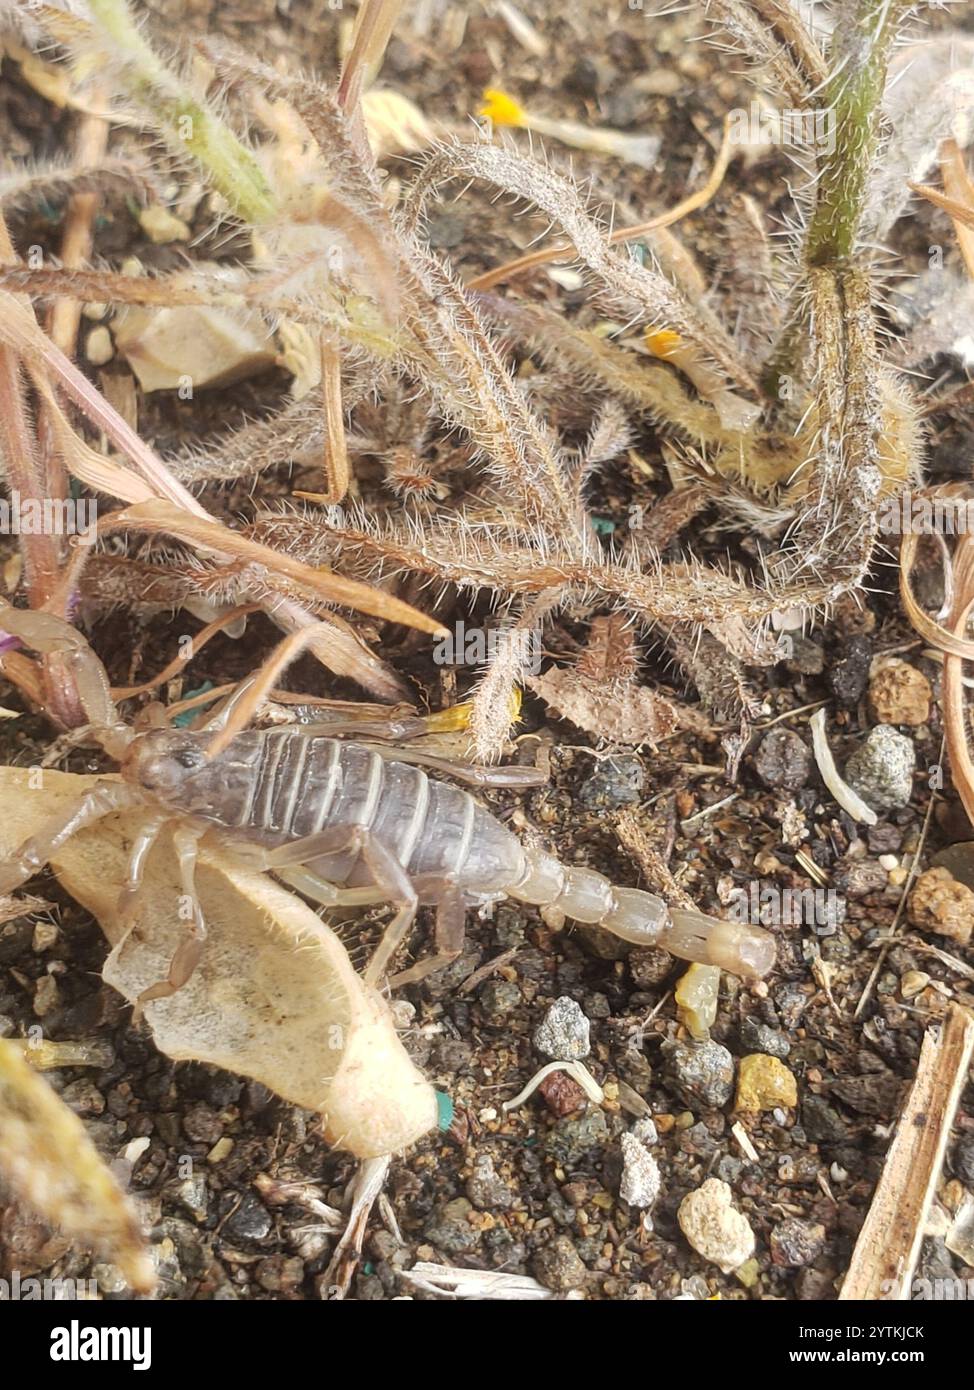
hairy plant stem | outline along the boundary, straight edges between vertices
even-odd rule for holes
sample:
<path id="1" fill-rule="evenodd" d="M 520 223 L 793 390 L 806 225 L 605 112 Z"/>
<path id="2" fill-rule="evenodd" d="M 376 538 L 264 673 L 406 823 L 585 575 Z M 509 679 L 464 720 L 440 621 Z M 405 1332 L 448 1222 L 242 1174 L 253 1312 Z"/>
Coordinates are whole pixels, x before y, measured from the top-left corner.
<path id="1" fill-rule="evenodd" d="M 100 36 L 111 41 L 111 56 L 122 60 L 126 83 L 133 98 L 147 105 L 173 147 L 189 153 L 208 171 L 216 187 L 237 215 L 256 225 L 268 221 L 276 212 L 276 199 L 254 157 L 219 118 L 158 57 L 140 31 L 125 0 L 90 0 L 89 8 Z"/>
<path id="2" fill-rule="evenodd" d="M 832 50 L 833 73 L 825 88 L 825 105 L 834 112 L 834 126 L 837 137 L 833 151 L 825 156 L 817 185 L 816 207 L 807 233 L 806 260 L 810 267 L 837 267 L 852 257 L 864 208 L 869 174 L 875 149 L 890 50 L 900 23 L 910 7 L 904 0 L 850 0 L 841 9 Z"/>
<path id="3" fill-rule="evenodd" d="M 823 90 L 823 105 L 833 113 L 834 148 L 822 157 L 816 185 L 816 202 L 806 236 L 804 255 L 806 267 L 840 272 L 852 260 L 866 201 L 869 176 L 876 145 L 890 51 L 900 23 L 910 8 L 908 0 L 846 0 L 841 8 L 831 50 L 832 74 Z M 788 316 L 779 343 L 763 374 L 762 385 L 768 397 L 784 400 L 783 383 L 796 377 L 808 339 L 799 308 Z"/>

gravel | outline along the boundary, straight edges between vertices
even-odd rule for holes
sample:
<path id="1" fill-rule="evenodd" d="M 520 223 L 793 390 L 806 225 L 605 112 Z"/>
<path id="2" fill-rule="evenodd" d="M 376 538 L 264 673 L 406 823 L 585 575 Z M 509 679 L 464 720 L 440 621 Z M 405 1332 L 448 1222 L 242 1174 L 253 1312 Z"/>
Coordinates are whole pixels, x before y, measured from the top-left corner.
<path id="1" fill-rule="evenodd" d="M 804 786 L 810 774 L 812 763 L 812 754 L 804 741 L 796 732 L 783 728 L 778 728 L 770 731 L 762 740 L 755 757 L 755 769 L 763 782 L 769 787 L 795 791 Z"/>
<path id="2" fill-rule="evenodd" d="M 675 1042 L 665 1050 L 664 1078 L 689 1106 L 702 1105 L 708 1108 L 720 1109 L 730 1100 L 734 1086 L 734 1060 L 729 1050 L 714 1040 L 696 1044 Z"/>
<path id="3" fill-rule="evenodd" d="M 590 1053 L 590 1027 L 588 1019 L 577 1002 L 568 996 L 561 996 L 550 1007 L 534 1035 L 534 1045 L 540 1053 L 554 1060 L 570 1061 L 584 1059 Z"/>
<path id="4" fill-rule="evenodd" d="M 620 1198 L 630 1206 L 639 1209 L 651 1209 L 659 1196 L 661 1185 L 661 1177 L 658 1165 L 641 1141 L 632 1134 L 622 1134 L 621 1139 L 623 1169 L 620 1184 Z"/>
<path id="5" fill-rule="evenodd" d="M 878 812 L 903 807 L 909 804 L 913 791 L 913 775 L 916 765 L 916 749 L 911 739 L 887 725 L 879 725 L 872 730 L 865 742 L 848 760 L 845 770 L 845 779 L 873 810 Z"/>

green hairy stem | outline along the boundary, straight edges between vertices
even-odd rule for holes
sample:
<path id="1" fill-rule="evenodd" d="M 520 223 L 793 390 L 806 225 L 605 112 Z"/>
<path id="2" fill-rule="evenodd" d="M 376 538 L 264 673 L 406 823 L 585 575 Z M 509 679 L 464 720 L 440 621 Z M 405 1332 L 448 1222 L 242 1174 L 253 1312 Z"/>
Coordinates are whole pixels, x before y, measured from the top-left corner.
<path id="1" fill-rule="evenodd" d="M 816 205 L 808 233 L 805 256 L 810 267 L 836 266 L 852 257 L 864 208 L 869 175 L 876 142 L 890 50 L 900 23 L 910 6 L 902 0 L 853 0 L 842 7 L 832 47 L 832 75 L 824 90 L 824 105 L 832 111 L 836 138 L 833 151 L 825 155 L 818 180 Z"/>
<path id="2" fill-rule="evenodd" d="M 112 52 L 120 54 L 124 64 L 124 79 L 132 97 L 150 109 L 173 148 L 189 152 L 203 167 L 234 212 L 250 224 L 262 224 L 274 216 L 276 209 L 275 197 L 253 156 L 222 122 L 154 52 L 135 23 L 126 0 L 89 0 L 89 9 L 101 34 L 111 40 Z"/>

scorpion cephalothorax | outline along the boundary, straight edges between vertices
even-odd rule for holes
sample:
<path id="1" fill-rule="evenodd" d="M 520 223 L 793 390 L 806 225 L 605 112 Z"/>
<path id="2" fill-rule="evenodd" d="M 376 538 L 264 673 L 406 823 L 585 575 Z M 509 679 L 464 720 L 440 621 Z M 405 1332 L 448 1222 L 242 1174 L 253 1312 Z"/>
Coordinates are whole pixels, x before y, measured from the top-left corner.
<path id="1" fill-rule="evenodd" d="M 90 725 L 84 732 L 119 761 L 120 778 L 99 782 L 0 868 L 0 891 L 10 892 L 43 866 L 71 834 L 113 812 L 142 807 L 146 813 L 133 840 L 127 879 L 121 890 L 130 905 L 137 899 L 147 856 L 164 825 L 172 823 L 184 894 L 194 907 L 186 942 L 173 958 L 168 979 L 146 990 L 140 1003 L 169 995 L 188 980 L 202 952 L 206 924 L 195 893 L 196 854 L 203 835 L 217 836 L 226 849 L 324 905 L 390 902 L 397 908 L 366 970 L 367 983 L 380 983 L 411 925 L 419 903 L 436 907 L 435 953 L 390 980 L 392 986 L 414 981 L 454 959 L 461 950 L 466 910 L 505 897 L 553 910 L 552 920 L 567 919 L 599 926 L 631 943 L 664 947 L 678 956 L 752 977 L 765 975 L 774 963 L 774 938 L 759 928 L 667 907 L 661 898 L 641 890 L 615 886 L 596 870 L 563 864 L 540 849 L 526 846 L 468 791 L 429 777 L 421 763 L 473 782 L 524 786 L 540 779 L 528 769 L 475 769 L 412 750 L 336 738 L 334 727 L 296 725 L 260 730 L 243 729 L 275 677 L 309 640 L 312 629 L 286 639 L 271 658 L 200 730 L 132 729 L 120 721 L 100 662 L 76 630 L 47 615 L 4 609 L 3 626 L 37 648 L 63 651 L 75 666 Z"/>

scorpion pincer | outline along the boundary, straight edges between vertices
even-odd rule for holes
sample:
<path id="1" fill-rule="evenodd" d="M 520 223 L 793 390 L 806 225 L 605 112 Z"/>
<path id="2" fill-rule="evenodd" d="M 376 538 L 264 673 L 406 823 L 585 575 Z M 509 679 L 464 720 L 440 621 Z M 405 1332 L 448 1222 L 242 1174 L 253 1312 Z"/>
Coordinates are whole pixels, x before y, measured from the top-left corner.
<path id="1" fill-rule="evenodd" d="M 418 980 L 460 954 L 467 910 L 505 898 L 552 909 L 565 919 L 599 926 L 632 944 L 660 946 L 682 959 L 715 965 L 750 979 L 766 975 L 775 959 L 774 939 L 763 929 L 673 908 L 651 892 L 616 886 L 594 869 L 564 865 L 542 849 L 526 846 L 468 791 L 431 778 L 420 764 L 432 764 L 468 780 L 518 785 L 538 780 L 524 769 L 479 769 L 448 765 L 411 750 L 343 740 L 302 725 L 233 732 L 234 719 L 253 712 L 255 677 L 199 732 L 155 727 L 139 733 L 119 722 L 100 663 L 77 632 L 69 628 L 86 689 L 91 736 L 120 761 L 121 781 L 101 782 L 0 868 L 0 891 L 9 892 L 39 869 L 72 833 L 110 813 L 142 805 L 148 812 L 134 840 L 124 895 L 136 899 L 147 855 L 164 824 L 173 820 L 183 888 L 195 907 L 186 944 L 174 956 L 168 978 L 146 990 L 140 1004 L 172 993 L 188 980 L 202 952 L 206 925 L 195 896 L 194 873 L 198 841 L 207 833 L 253 867 L 271 872 L 314 901 L 328 906 L 388 902 L 397 908 L 366 969 L 366 983 L 382 982 L 422 903 L 435 908 L 434 953 L 388 981 L 394 987 Z"/>

